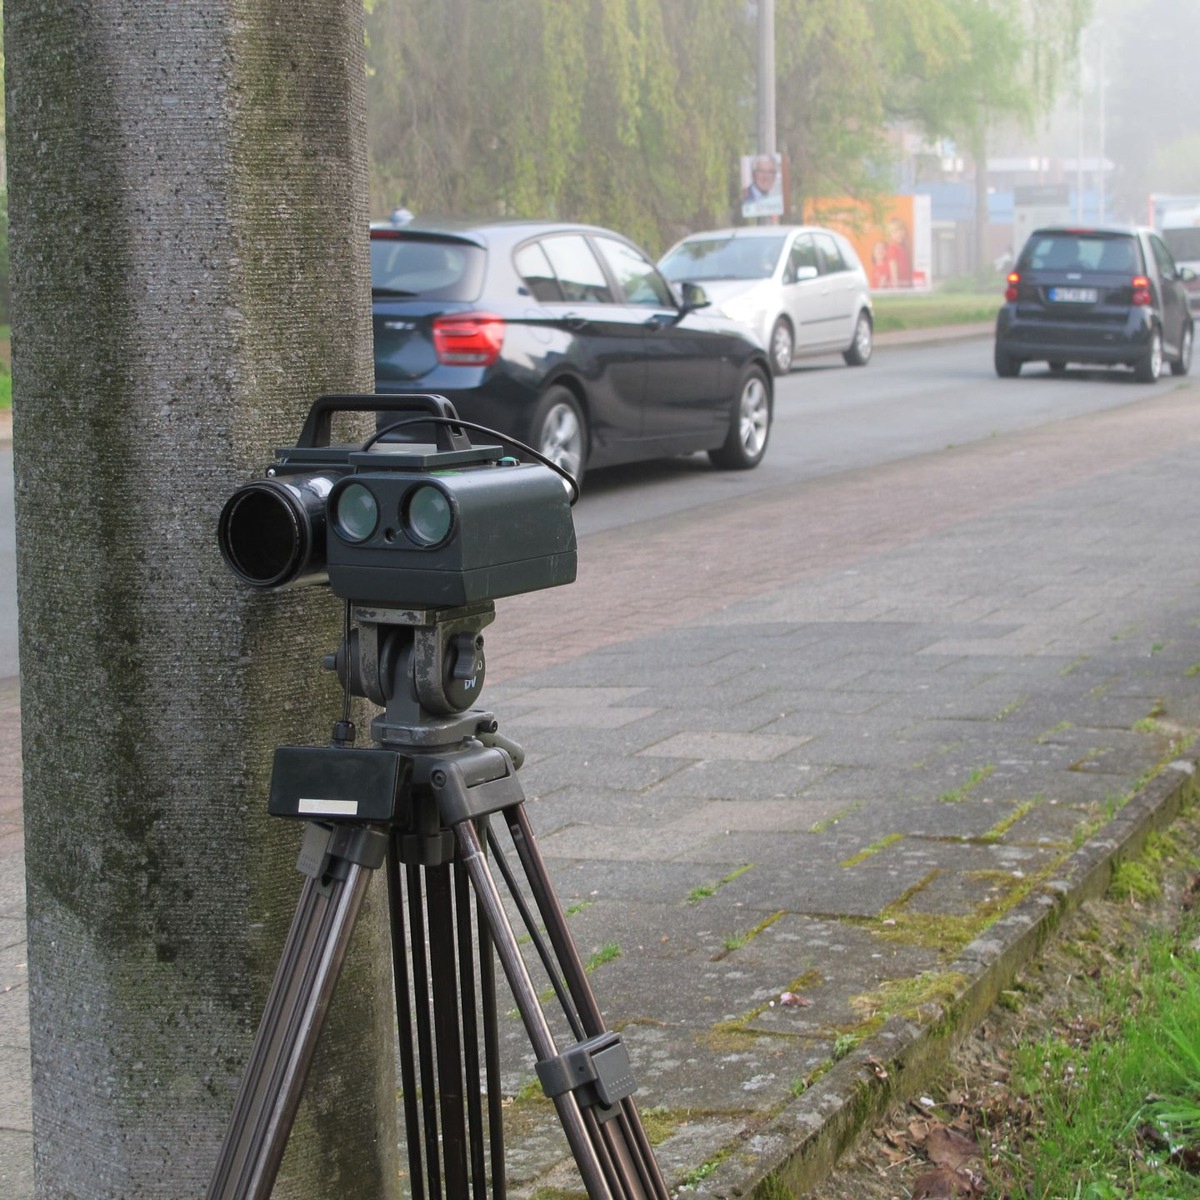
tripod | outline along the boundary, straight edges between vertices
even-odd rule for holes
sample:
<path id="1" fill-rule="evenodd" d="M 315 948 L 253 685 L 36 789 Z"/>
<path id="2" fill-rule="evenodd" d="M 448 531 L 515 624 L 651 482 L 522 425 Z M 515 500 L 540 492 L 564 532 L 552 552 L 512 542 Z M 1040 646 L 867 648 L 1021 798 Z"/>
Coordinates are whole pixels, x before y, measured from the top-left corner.
<path id="1" fill-rule="evenodd" d="M 413 1200 L 504 1200 L 506 1192 L 494 959 L 499 959 L 534 1051 L 538 1078 L 554 1105 L 590 1200 L 667 1200 L 668 1193 L 632 1098 L 635 1086 L 622 1038 L 605 1027 L 529 824 L 516 771 L 523 757 L 519 747 L 499 735 L 493 715 L 470 707 L 483 686 L 483 629 L 495 616 L 488 601 L 456 609 L 395 610 L 353 606 L 356 626 L 325 664 L 338 671 L 348 692 L 369 698 L 385 709 L 371 724 L 376 749 L 354 749 L 348 714 L 335 728 L 333 747 L 278 747 L 274 762 L 269 810 L 274 815 L 308 818 L 298 864 L 305 881 L 210 1186 L 207 1200 L 266 1200 L 271 1192 L 371 872 L 386 867 L 405 1129 Z M 573 1043 L 560 1050 L 534 985 L 489 862 L 489 853 L 551 984 Z M 507 826 L 533 909 L 496 838 L 492 817 Z"/>

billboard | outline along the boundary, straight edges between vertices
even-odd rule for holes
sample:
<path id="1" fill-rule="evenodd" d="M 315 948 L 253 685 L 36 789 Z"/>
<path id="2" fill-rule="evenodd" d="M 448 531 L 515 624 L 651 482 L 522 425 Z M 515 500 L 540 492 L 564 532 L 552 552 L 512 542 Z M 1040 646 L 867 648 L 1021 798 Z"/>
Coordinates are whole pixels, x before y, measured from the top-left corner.
<path id="1" fill-rule="evenodd" d="M 784 208 L 784 174 L 782 156 L 777 153 L 740 157 L 740 173 L 742 202 L 741 213 L 743 218 L 751 218 L 782 215 Z"/>
<path id="2" fill-rule="evenodd" d="M 931 287 L 932 240 L 931 199 L 926 195 L 892 195 L 871 203 L 848 197 L 822 198 L 807 201 L 805 208 L 805 221 L 837 230 L 851 241 L 862 262 L 872 290 L 919 290 Z"/>

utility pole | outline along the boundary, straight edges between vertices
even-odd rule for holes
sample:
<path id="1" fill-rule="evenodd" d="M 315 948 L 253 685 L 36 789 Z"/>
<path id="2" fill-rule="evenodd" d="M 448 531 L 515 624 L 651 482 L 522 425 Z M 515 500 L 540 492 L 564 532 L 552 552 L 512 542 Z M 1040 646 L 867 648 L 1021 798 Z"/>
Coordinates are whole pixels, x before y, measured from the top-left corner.
<path id="1" fill-rule="evenodd" d="M 757 122 L 757 154 L 772 154 L 776 153 L 775 59 L 775 0 L 758 0 Z"/>
<path id="2" fill-rule="evenodd" d="M 776 153 L 775 56 L 775 37 L 774 32 L 775 0 L 758 0 L 757 126 L 757 155 L 769 155 L 773 160 Z M 774 224 L 779 222 L 779 216 L 759 216 L 758 224 Z M 786 176 L 781 176 L 779 186 L 784 187 Z M 784 188 L 784 204 L 789 200 Z"/>
<path id="3" fill-rule="evenodd" d="M 1106 88 L 1107 84 L 1106 71 L 1106 37 L 1102 26 L 1099 51 L 1098 147 L 1097 162 L 1098 223 L 1103 223 L 1106 219 Z"/>

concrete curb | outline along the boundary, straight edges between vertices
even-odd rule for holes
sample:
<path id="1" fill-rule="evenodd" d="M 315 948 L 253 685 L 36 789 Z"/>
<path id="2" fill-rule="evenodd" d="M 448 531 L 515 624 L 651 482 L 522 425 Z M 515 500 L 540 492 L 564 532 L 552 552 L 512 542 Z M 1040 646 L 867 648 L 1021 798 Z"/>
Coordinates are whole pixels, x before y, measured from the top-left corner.
<path id="1" fill-rule="evenodd" d="M 1166 828 L 1200 797 L 1200 763 L 1193 759 L 1175 760 L 1136 794 L 1103 829 L 1068 858 L 1062 878 L 1047 882 L 968 946 L 946 972 L 968 981 L 951 1003 L 930 1014 L 924 1025 L 896 1016 L 839 1062 L 817 1083 L 727 1156 L 699 1188 L 686 1192 L 697 1200 L 754 1197 L 764 1200 L 781 1195 L 804 1196 L 822 1183 L 845 1151 L 898 1100 L 919 1094 L 946 1064 L 959 1044 L 976 1028 L 1022 967 L 1033 959 L 1071 912 L 1105 892 L 1119 863 L 1140 855 L 1150 834 Z"/>
<path id="2" fill-rule="evenodd" d="M 884 348 L 911 345 L 936 345 L 992 336 L 994 329 L 994 322 L 988 322 L 886 331 L 877 333 L 874 338 L 874 346 Z"/>

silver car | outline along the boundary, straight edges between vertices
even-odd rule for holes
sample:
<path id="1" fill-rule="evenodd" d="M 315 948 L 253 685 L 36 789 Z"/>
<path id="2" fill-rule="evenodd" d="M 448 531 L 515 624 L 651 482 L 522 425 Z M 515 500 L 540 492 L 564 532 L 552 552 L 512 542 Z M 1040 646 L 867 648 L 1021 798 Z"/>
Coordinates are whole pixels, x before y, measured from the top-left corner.
<path id="1" fill-rule="evenodd" d="M 701 285 L 716 310 L 750 328 L 768 348 L 772 369 L 777 376 L 788 372 L 795 358 L 840 351 L 848 365 L 863 366 L 870 360 L 873 342 L 873 313 L 866 273 L 849 241 L 834 231 L 822 227 L 762 225 L 694 233 L 673 246 L 658 263 L 661 271 L 673 283 L 692 282 Z"/>

